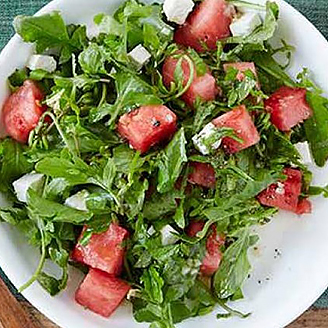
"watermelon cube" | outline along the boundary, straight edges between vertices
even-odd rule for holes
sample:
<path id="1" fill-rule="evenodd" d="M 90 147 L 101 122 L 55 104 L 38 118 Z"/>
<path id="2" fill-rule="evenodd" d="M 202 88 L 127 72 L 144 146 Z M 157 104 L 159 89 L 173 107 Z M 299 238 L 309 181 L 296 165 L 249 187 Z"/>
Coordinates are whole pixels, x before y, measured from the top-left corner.
<path id="1" fill-rule="evenodd" d="M 130 290 L 130 286 L 122 280 L 99 270 L 91 268 L 84 280 L 81 284 L 76 292 L 75 297 L 76 302 L 95 313 L 96 313 L 104 317 L 109 317 L 118 307 Z"/>
<path id="2" fill-rule="evenodd" d="M 212 75 L 209 70 L 202 76 L 195 76 L 189 88 L 181 97 L 181 98 L 189 107 L 193 107 L 194 102 L 196 101 L 197 97 L 204 101 L 210 101 L 214 100 L 219 92 L 219 89 L 216 83 L 215 79 Z M 169 89 L 172 82 L 176 82 L 175 81 L 174 73 L 178 62 L 178 59 L 172 56 L 168 56 L 165 61 L 162 69 L 163 79 L 164 85 Z M 187 60 L 183 60 L 181 65 L 183 72 L 184 78 L 183 85 L 187 84 L 190 77 L 190 67 Z M 195 75 L 197 74 L 195 67 Z"/>
<path id="3" fill-rule="evenodd" d="M 277 90 L 269 99 L 265 100 L 265 107 L 267 111 L 271 113 L 271 121 L 279 130 L 284 131 L 290 131 L 294 127 L 312 116 L 312 110 L 307 102 L 306 97 L 307 90 L 302 88 L 295 88 L 284 86 Z"/>
<path id="4" fill-rule="evenodd" d="M 128 238 L 129 232 L 115 223 L 112 223 L 107 231 L 100 234 L 93 234 L 87 245 L 83 246 L 78 243 L 72 253 L 71 258 L 75 261 L 103 271 L 116 276 L 120 275 L 122 270 L 125 253 L 124 241 Z M 82 233 L 81 238 L 86 228 L 86 226 Z"/>
<path id="5" fill-rule="evenodd" d="M 198 4 L 198 5 L 189 16 L 185 24 L 179 27 L 175 32 L 174 39 L 176 43 L 184 46 L 193 48 L 199 52 L 202 52 L 206 50 L 215 50 L 217 47 L 217 41 L 226 38 L 230 36 L 230 27 L 235 11 L 234 7 L 224 0 L 204 0 Z"/>
<path id="6" fill-rule="evenodd" d="M 188 183 L 199 185 L 206 188 L 215 188 L 216 184 L 216 180 L 215 171 L 213 167 L 209 164 L 207 163 L 193 162 L 192 162 L 188 165 L 190 166 L 192 170 L 188 178 Z"/>
<path id="7" fill-rule="evenodd" d="M 224 149 L 229 153 L 235 153 L 252 146 L 258 143 L 260 139 L 260 136 L 249 113 L 244 105 L 242 105 L 220 116 L 211 122 L 217 127 L 225 127 L 232 128 L 236 136 L 242 140 L 240 141 L 235 140 L 229 137 L 224 138 L 222 142 Z"/>
<path id="8" fill-rule="evenodd" d="M 206 252 L 202 262 L 200 270 L 203 275 L 208 276 L 212 276 L 218 269 L 222 259 L 222 253 L 220 249 L 225 243 L 225 236 L 218 234 L 216 229 L 214 225 L 211 228 L 212 231 L 208 237 L 206 243 Z M 201 231 L 204 227 L 205 223 L 201 221 L 191 221 L 189 225 L 186 229 L 186 232 L 189 237 L 196 237 L 197 233 Z"/>
<path id="9" fill-rule="evenodd" d="M 301 215 L 306 214 L 310 214 L 312 211 L 312 204 L 309 199 L 303 199 L 301 200 L 300 200 L 297 206 L 296 213 L 296 214 Z"/>
<path id="10" fill-rule="evenodd" d="M 244 73 L 248 70 L 250 70 L 254 75 L 257 79 L 257 71 L 254 63 L 252 62 L 237 62 L 233 63 L 227 63 L 223 65 L 224 71 L 226 72 L 231 68 L 238 70 L 237 79 L 239 81 L 243 81 L 245 77 L 245 75 Z"/>
<path id="11" fill-rule="evenodd" d="M 124 115 L 119 119 L 118 128 L 118 132 L 123 138 L 128 140 L 131 146 L 142 153 L 146 152 L 153 146 L 161 142 L 170 138 L 176 130 L 176 125 L 177 117 L 172 111 L 165 106 L 161 105 L 150 105 L 148 106 L 143 106 L 131 112 Z"/>
<path id="12" fill-rule="evenodd" d="M 286 181 L 281 181 L 275 184 L 270 185 L 268 188 L 258 195 L 258 199 L 261 204 L 267 206 L 271 207 L 275 207 L 296 213 L 298 210 L 301 211 L 303 206 L 301 203 L 299 208 L 299 198 L 301 193 L 302 185 L 302 173 L 299 169 L 286 168 L 283 172 L 287 177 Z"/>

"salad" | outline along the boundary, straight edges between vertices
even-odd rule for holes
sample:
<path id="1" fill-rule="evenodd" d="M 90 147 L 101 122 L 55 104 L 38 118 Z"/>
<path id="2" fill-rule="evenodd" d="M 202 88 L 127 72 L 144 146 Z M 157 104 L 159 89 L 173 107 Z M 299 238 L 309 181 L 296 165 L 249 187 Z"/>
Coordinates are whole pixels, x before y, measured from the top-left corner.
<path id="1" fill-rule="evenodd" d="M 80 25 L 66 25 L 58 11 L 36 17 L 20 16 L 13 21 L 16 31 L 25 42 L 34 43 L 35 49 L 25 68 L 16 70 L 8 79 L 11 94 L 3 106 L 1 119 L 8 136 L 0 142 L 0 220 L 18 228 L 29 242 L 41 251 L 40 262 L 33 276 L 20 290 L 37 282 L 53 296 L 66 289 L 70 265 L 85 272 L 85 278 L 75 293 L 76 302 L 101 316 L 109 317 L 125 299 L 132 303 L 135 321 L 150 323 L 151 328 L 171 328 L 185 319 L 210 313 L 219 306 L 218 318 L 249 315 L 230 308 L 226 302 L 243 298 L 242 286 L 252 269 L 246 252 L 257 244 L 258 237 L 251 232 L 251 227 L 269 222 L 280 209 L 300 215 L 311 213 L 310 196 L 321 195 L 328 197 L 328 189 L 311 185 L 312 174 L 302 160 L 299 147 L 309 147 L 314 161 L 321 168 L 328 159 L 328 100 L 310 78 L 310 73 L 306 68 L 294 79 L 286 73 L 295 48 L 283 41 L 277 49 L 268 42 L 274 35 L 279 22 L 279 6 L 274 2 L 267 2 L 265 6 L 234 0 L 165 0 L 164 4 L 147 4 L 134 0 L 127 0 L 111 15 L 101 13 L 94 18 L 95 25 L 92 30 Z M 49 260 L 61 269 L 60 277 L 49 273 L 46 264 Z M 277 55 L 285 60 L 276 61 Z"/>

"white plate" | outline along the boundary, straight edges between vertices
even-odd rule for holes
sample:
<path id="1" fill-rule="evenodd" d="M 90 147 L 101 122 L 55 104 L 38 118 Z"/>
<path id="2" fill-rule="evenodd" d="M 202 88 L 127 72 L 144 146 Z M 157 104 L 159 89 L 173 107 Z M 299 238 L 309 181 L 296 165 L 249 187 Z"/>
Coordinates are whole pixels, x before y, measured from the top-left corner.
<path id="1" fill-rule="evenodd" d="M 248 318 L 243 320 L 236 318 L 218 322 L 214 313 L 205 317 L 189 320 L 178 326 L 188 328 L 200 326 L 206 328 L 214 327 L 231 328 L 279 328 L 284 327 L 306 310 L 320 295 L 328 285 L 328 202 L 320 198 L 314 200 L 314 213 L 300 218 L 283 212 L 273 220 L 271 224 L 259 229 L 261 240 L 257 252 L 250 252 L 254 270 L 244 287 L 245 299 L 232 305 L 240 310 L 254 313 Z M 58 297 L 52 298 L 36 284 L 24 292 L 24 296 L 37 308 L 57 324 L 64 328 L 103 328 L 107 327 L 120 328 L 148 327 L 147 323 L 141 326 L 135 323 L 129 306 L 121 307 L 108 321 L 85 310 L 74 302 L 74 291 L 82 276 L 73 270 L 67 290 Z M 297 47 L 297 51 L 290 73 L 295 74 L 308 66 L 315 74 L 315 79 L 328 94 L 328 43 L 320 33 L 299 13 L 283 1 L 279 1 L 281 9 L 281 17 L 278 35 Z M 16 230 L 2 223 L 0 227 L 0 265 L 17 288 L 28 280 L 36 267 L 39 255 L 35 249 L 27 246 L 25 241 Z M 68 23 L 91 23 L 94 15 L 100 12 L 112 12 L 119 4 L 121 0 L 55 0 L 38 13 L 60 10 Z M 6 79 L 16 68 L 24 66 L 32 49 L 15 36 L 0 55 L 0 105 L 7 95 Z M 328 182 L 328 168 L 314 169 L 315 175 L 314 182 L 322 185 Z M 281 256 L 276 256 L 275 249 L 279 249 Z"/>

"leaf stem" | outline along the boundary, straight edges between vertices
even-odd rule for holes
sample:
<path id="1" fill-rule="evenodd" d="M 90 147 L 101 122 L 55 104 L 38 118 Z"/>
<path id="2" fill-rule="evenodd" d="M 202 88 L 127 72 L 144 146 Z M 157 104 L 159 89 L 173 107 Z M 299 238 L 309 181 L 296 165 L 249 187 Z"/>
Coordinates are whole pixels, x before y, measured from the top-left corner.
<path id="1" fill-rule="evenodd" d="M 175 98 L 180 98 L 190 87 L 194 79 L 195 75 L 195 69 L 194 64 L 190 58 L 189 56 L 185 55 L 180 59 L 181 61 L 186 60 L 189 66 L 190 72 L 188 81 L 184 88 L 176 95 L 175 94 Z"/>
<path id="2" fill-rule="evenodd" d="M 220 306 L 221 307 L 231 315 L 236 316 L 240 318 L 244 319 L 250 316 L 251 314 L 252 313 L 247 313 L 245 314 L 237 310 L 235 310 L 230 307 L 222 300 L 218 298 L 217 297 L 217 302 Z"/>
<path id="3" fill-rule="evenodd" d="M 24 285 L 19 288 L 18 292 L 21 293 L 29 287 L 36 281 L 44 266 L 46 258 L 46 251 L 45 238 L 43 228 L 41 225 L 43 226 L 43 222 L 39 219 L 38 220 L 38 226 L 41 236 L 41 257 L 38 266 L 33 275 Z"/>

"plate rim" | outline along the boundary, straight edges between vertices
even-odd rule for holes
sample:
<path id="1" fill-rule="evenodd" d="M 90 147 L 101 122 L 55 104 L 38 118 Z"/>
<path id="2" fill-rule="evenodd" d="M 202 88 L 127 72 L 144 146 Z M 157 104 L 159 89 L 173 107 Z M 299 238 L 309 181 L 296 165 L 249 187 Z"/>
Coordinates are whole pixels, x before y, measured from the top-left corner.
<path id="1" fill-rule="evenodd" d="M 276 321 L 272 327 L 282 328 L 285 327 L 291 323 L 304 313 L 308 308 L 312 306 L 317 299 L 321 296 L 328 287 L 328 274 L 324 283 L 317 285 L 316 291 L 310 299 L 307 299 L 298 306 L 299 310 L 294 312 L 294 314 Z M 277 2 L 280 6 L 282 5 L 288 8 L 300 19 L 306 22 L 308 26 L 318 37 L 323 48 L 328 49 L 328 41 L 319 29 L 304 15 L 290 4 L 284 0 L 272 0 Z M 22 294 L 27 301 L 50 320 L 61 327 L 66 328 L 65 323 L 63 326 L 62 320 L 56 317 L 52 310 L 44 306 L 39 304 L 38 298 L 28 291 L 24 291 Z M 16 33 L 4 47 L 0 53 L 0 66 L 4 65 L 14 45 L 23 41 L 21 39 Z M 59 4 L 70 0 L 52 0 L 35 13 L 34 16 L 42 15 L 57 9 Z M 16 289 L 20 288 L 14 284 L 10 276 L 9 268 L 5 264 L 0 266 L 8 279 Z M 259 2 L 259 0 L 250 0 L 252 1 Z M 0 261 L 1 263 L 1 256 Z"/>

